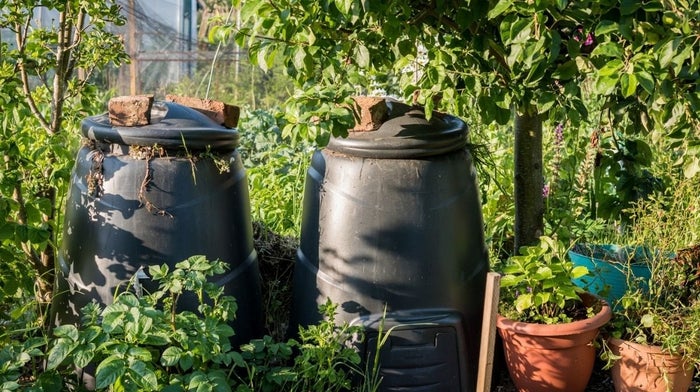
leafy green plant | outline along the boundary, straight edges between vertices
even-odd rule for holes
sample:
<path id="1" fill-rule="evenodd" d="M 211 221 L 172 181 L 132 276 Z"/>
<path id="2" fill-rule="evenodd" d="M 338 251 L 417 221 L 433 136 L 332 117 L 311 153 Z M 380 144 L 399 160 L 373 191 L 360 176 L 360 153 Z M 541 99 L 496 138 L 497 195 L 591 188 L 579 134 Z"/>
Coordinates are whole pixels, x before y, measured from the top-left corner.
<path id="1" fill-rule="evenodd" d="M 361 360 L 359 353 L 350 343 L 362 338 L 362 326 L 349 326 L 346 322 L 341 325 L 336 325 L 335 318 L 337 306 L 328 299 L 325 304 L 319 305 L 319 310 L 325 321 L 299 330 L 300 344 L 299 342 L 300 353 L 295 360 L 295 370 L 298 374 L 298 382 L 292 390 L 299 391 L 312 391 L 316 392 L 349 390 L 352 385 L 352 376 L 362 374 L 358 367 Z"/>
<path id="2" fill-rule="evenodd" d="M 250 342 L 241 346 L 241 357 L 234 364 L 245 371 L 235 374 L 241 384 L 237 387 L 236 392 L 248 392 L 259 391 L 263 392 L 284 390 L 294 384 L 297 375 L 289 365 L 293 353 L 294 339 L 284 343 L 275 342 L 270 336 L 266 336 L 261 339 L 254 339 Z"/>
<path id="3" fill-rule="evenodd" d="M 319 324 L 302 327 L 298 330 L 299 340 L 290 339 L 285 343 L 276 343 L 269 335 L 261 339 L 255 339 L 241 347 L 241 358 L 235 362 L 235 366 L 245 370 L 236 376 L 240 382 L 236 392 L 270 391 L 314 392 L 333 391 L 348 391 L 354 388 L 365 388 L 372 381 L 365 378 L 359 366 L 361 359 L 356 344 L 363 339 L 363 328 L 359 326 L 352 326 L 346 323 L 336 325 L 336 315 L 337 305 L 328 300 L 318 307 L 323 319 Z"/>
<path id="4" fill-rule="evenodd" d="M 640 343 L 660 346 L 669 353 L 683 355 L 690 363 L 700 364 L 700 279 L 698 273 L 700 262 L 700 203 L 694 193 L 700 181 L 695 178 L 679 181 L 665 194 L 635 204 L 628 212 L 634 220 L 616 237 L 617 241 L 634 246 L 643 246 L 649 249 L 651 277 L 645 280 L 629 279 L 627 293 L 619 300 L 618 309 L 606 330 L 611 336 Z M 611 365 L 616 358 L 607 350 L 602 353 Z"/>
<path id="5" fill-rule="evenodd" d="M 283 136 L 279 123 L 285 123 L 277 117 L 282 114 L 272 111 L 256 110 L 254 111 L 245 111 L 242 116 L 239 128 L 241 132 L 240 150 L 247 172 L 251 198 L 251 211 L 254 220 L 262 222 L 270 230 L 281 235 L 298 237 L 301 220 L 301 208 L 304 183 L 306 172 L 313 150 L 312 146 L 306 142 L 295 142 Z"/>
<path id="6" fill-rule="evenodd" d="M 0 346 L 0 386 L 3 391 L 83 390 L 83 383 L 97 390 L 126 391 L 339 391 L 350 390 L 364 375 L 359 368 L 360 356 L 355 344 L 363 338 L 362 326 L 335 325 L 336 305 L 328 301 L 318 307 L 324 321 L 299 330 L 299 340 L 291 339 L 285 342 L 276 342 L 269 336 L 252 340 L 237 349 L 231 346 L 230 339 L 235 332 L 229 324 L 235 318 L 236 304 L 234 297 L 222 295 L 222 289 L 208 279 L 223 272 L 228 265 L 220 261 L 210 261 L 203 256 L 193 256 L 176 264 L 172 269 L 166 265 L 149 267 L 149 274 L 160 285 L 156 291 L 142 294 L 137 279 L 114 296 L 114 302 L 104 307 L 92 303 L 83 308 L 81 325 L 62 325 L 53 329 L 53 337 L 21 337 L 21 341 L 12 340 Z M 183 296 L 194 296 L 197 306 L 196 311 L 177 309 Z"/>
<path id="7" fill-rule="evenodd" d="M 270 2 L 261 0 L 242 3 L 243 26 L 221 26 L 242 46 L 247 43 L 251 61 L 265 68 L 281 57 L 299 90 L 287 104 L 288 128 L 298 135 L 315 139 L 321 133 L 343 135 L 350 126 L 347 107 L 349 95 L 367 94 L 375 75 L 400 75 L 398 87 L 404 100 L 424 105 L 429 114 L 434 107 L 464 117 L 476 106 L 479 122 L 506 124 L 512 119 L 515 139 L 514 157 L 515 247 L 534 243 L 543 232 L 542 165 L 542 124 L 547 119 L 576 126 L 590 117 L 588 98 L 595 97 L 601 115 L 591 121 L 595 126 L 633 135 L 654 133 L 658 139 L 672 133 L 676 148 L 682 147 L 689 151 L 678 162 L 689 177 L 698 173 L 697 134 L 688 130 L 698 129 L 697 57 L 699 42 L 696 37 L 698 0 L 686 2 L 682 7 L 671 1 L 630 2 L 626 1 L 546 1 L 504 0 L 488 2 L 460 1 L 429 2 L 293 1 Z M 630 182 L 613 195 L 629 201 L 635 190 Z M 627 171 L 620 179 L 640 179 L 648 176 Z M 629 156 L 642 157 L 632 152 Z"/>
<path id="8" fill-rule="evenodd" d="M 122 41 L 106 29 L 109 24 L 121 25 L 125 21 L 116 2 L 110 1 L 95 3 L 80 1 L 49 2 L 36 0 L 0 0 L 0 29 L 9 33 L 14 43 L 12 47 L 0 42 L 0 147 L 3 159 L 3 168 L 0 172 L 0 204 L 9 203 L 10 210 L 0 221 L 0 242 L 6 251 L 0 255 L 17 263 L 26 263 L 32 267 L 38 311 L 42 317 L 52 295 L 57 245 L 60 243 L 61 207 L 74 157 L 72 151 L 78 142 L 77 131 L 80 119 L 101 109 L 101 98 L 90 77 L 111 63 L 118 64 L 126 60 Z M 41 25 L 40 19 L 35 17 L 40 9 L 45 12 L 54 14 L 49 25 Z"/>
<path id="9" fill-rule="evenodd" d="M 572 280 L 586 275 L 588 271 L 586 267 L 573 265 L 566 257 L 566 249 L 562 243 L 552 238 L 543 236 L 538 245 L 530 246 L 521 248 L 520 254 L 512 257 L 507 260 L 501 269 L 501 298 L 499 308 L 500 314 L 510 319 L 524 322 L 548 324 L 553 324 L 572 321 L 589 317 L 595 309 L 583 307 L 579 294 L 584 291 L 574 284 Z"/>
<path id="10" fill-rule="evenodd" d="M 26 380 L 21 380 L 27 373 L 36 374 L 40 374 L 35 384 L 44 387 L 52 387 L 44 390 L 59 390 L 61 385 L 60 379 L 55 372 L 39 372 L 42 366 L 41 359 L 43 356 L 43 350 L 46 346 L 46 339 L 41 337 L 24 339 L 22 342 L 16 341 L 3 345 L 0 349 L 0 391 L 14 391 L 23 390 L 23 384 L 26 384 Z"/>
<path id="11" fill-rule="evenodd" d="M 159 290 L 141 297 L 129 291 L 118 293 L 113 303 L 102 309 L 94 303 L 83 308 L 82 326 L 64 325 L 54 328 L 54 339 L 50 342 L 46 365 L 47 370 L 82 368 L 94 363 L 95 388 L 131 391 L 165 390 L 170 391 L 203 389 L 217 391 L 230 391 L 228 369 L 240 355 L 233 350 L 229 340 L 234 333 L 229 323 L 235 317 L 236 305 L 232 297 L 222 295 L 222 289 L 206 279 L 224 272 L 226 265 L 220 261 L 210 262 L 203 256 L 194 256 L 176 264 L 171 272 L 167 265 L 153 266 L 149 269 L 152 279 L 160 282 Z M 196 296 L 198 305 L 197 312 L 177 310 L 178 300 L 187 293 Z"/>

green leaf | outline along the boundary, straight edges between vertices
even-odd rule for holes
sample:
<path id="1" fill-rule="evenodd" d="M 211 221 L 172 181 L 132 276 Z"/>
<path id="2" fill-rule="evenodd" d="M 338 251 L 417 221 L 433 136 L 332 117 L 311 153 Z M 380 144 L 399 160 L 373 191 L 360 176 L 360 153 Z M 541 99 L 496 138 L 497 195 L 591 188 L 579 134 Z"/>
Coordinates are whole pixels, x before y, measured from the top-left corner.
<path id="1" fill-rule="evenodd" d="M 143 347 L 135 347 L 137 346 L 129 348 L 128 355 L 131 358 L 137 359 L 143 361 L 151 361 L 152 357 L 152 356 L 151 352 L 147 349 Z"/>
<path id="2" fill-rule="evenodd" d="M 681 41 L 680 42 L 680 38 L 675 38 L 664 43 L 658 50 L 659 56 L 658 60 L 661 67 L 664 68 L 668 67 L 676 54 Z"/>
<path id="3" fill-rule="evenodd" d="M 149 266 L 149 274 L 153 280 L 161 280 L 168 274 L 169 270 L 169 268 L 167 264 L 162 264 L 164 265 L 153 265 Z"/>
<path id="4" fill-rule="evenodd" d="M 158 386 L 158 382 L 157 377 L 155 373 L 145 362 L 141 361 L 136 361 L 131 363 L 129 367 L 129 372 L 131 373 L 132 377 L 142 388 L 144 387 L 148 390 L 157 390 Z"/>
<path id="5" fill-rule="evenodd" d="M 23 242 L 27 242 L 28 240 L 28 229 L 26 225 L 19 225 L 19 224 L 15 226 L 15 235 L 18 241 Z"/>
<path id="6" fill-rule="evenodd" d="M 562 40 L 561 35 L 555 30 L 550 31 L 551 37 L 551 41 L 549 45 L 549 62 L 555 62 L 558 60 L 561 48 L 561 44 Z"/>
<path id="7" fill-rule="evenodd" d="M 237 352 L 231 352 L 231 357 L 235 366 L 238 367 L 245 367 L 247 363 L 241 354 Z"/>
<path id="8" fill-rule="evenodd" d="M 293 59 L 293 63 L 296 68 L 300 70 L 306 69 L 305 68 L 305 64 L 307 53 L 303 46 L 299 46 L 295 51 L 295 53 Z"/>
<path id="9" fill-rule="evenodd" d="M 692 45 L 687 45 L 681 52 L 677 54 L 673 57 L 672 62 L 676 67 L 674 68 L 674 72 L 678 74 L 681 70 L 684 64 L 690 57 L 693 52 L 696 48 Z"/>
<path id="10" fill-rule="evenodd" d="M 613 76 L 621 70 L 623 66 L 623 62 L 619 59 L 614 59 L 607 62 L 604 66 L 600 68 L 598 72 L 600 76 Z"/>
<path id="11" fill-rule="evenodd" d="M 79 368 L 83 368 L 87 366 L 93 360 L 96 347 L 94 343 L 90 343 L 80 347 L 80 349 L 75 352 L 74 357 L 74 362 L 75 366 Z"/>
<path id="12" fill-rule="evenodd" d="M 622 15 L 628 15 L 632 14 L 638 10 L 642 2 L 641 2 L 637 0 L 622 0 L 621 3 L 620 7 L 620 11 Z"/>
<path id="13" fill-rule="evenodd" d="M 185 388 L 178 384 L 174 384 L 176 385 L 169 385 L 162 388 L 161 392 L 185 392 Z"/>
<path id="14" fill-rule="evenodd" d="M 543 304 L 550 302 L 552 296 L 550 292 L 539 292 L 535 297 L 533 301 L 535 306 L 540 306 Z"/>
<path id="15" fill-rule="evenodd" d="M 638 83 L 635 74 L 624 73 L 621 77 L 620 81 L 622 92 L 623 97 L 629 97 L 634 95 L 636 91 Z"/>
<path id="16" fill-rule="evenodd" d="M 696 157 L 694 157 L 688 161 L 683 167 L 683 171 L 685 178 L 692 178 L 699 173 L 700 173 L 700 160 Z"/>
<path id="17" fill-rule="evenodd" d="M 538 96 L 537 103 L 538 113 L 542 114 L 546 112 L 552 108 L 556 102 L 556 94 L 549 92 L 544 92 Z"/>
<path id="18" fill-rule="evenodd" d="M 648 13 L 661 11 L 665 10 L 663 4 L 659 1 L 647 1 L 649 2 L 644 2 L 643 7 L 644 11 L 648 12 Z"/>
<path id="19" fill-rule="evenodd" d="M 526 86 L 536 88 L 540 83 L 540 82 L 544 77 L 547 70 L 547 64 L 543 61 L 539 61 L 532 67 L 525 78 L 524 83 Z"/>
<path id="20" fill-rule="evenodd" d="M 37 229 L 33 227 L 29 227 L 27 231 L 27 238 L 31 243 L 36 244 L 40 244 L 45 242 L 49 240 L 50 235 L 48 230 L 41 229 Z"/>
<path id="21" fill-rule="evenodd" d="M 54 328 L 53 332 L 54 336 L 67 338 L 73 341 L 77 341 L 79 338 L 79 334 L 78 330 L 76 326 L 71 324 L 62 325 Z"/>
<path id="22" fill-rule="evenodd" d="M 493 19 L 497 17 L 507 10 L 507 9 L 511 7 L 513 3 L 513 0 L 500 0 L 488 13 L 488 17 L 489 19 Z"/>
<path id="23" fill-rule="evenodd" d="M 502 277 L 500 281 L 500 286 L 501 288 L 505 288 L 517 285 L 522 280 L 521 277 L 507 274 L 503 276 Z"/>
<path id="24" fill-rule="evenodd" d="M 337 9 L 344 15 L 349 15 L 352 4 L 352 0 L 335 0 L 334 3 Z"/>
<path id="25" fill-rule="evenodd" d="M 640 320 L 641 325 L 646 328 L 650 328 L 653 326 L 654 322 L 654 318 L 653 314 L 647 313 L 642 316 Z"/>
<path id="26" fill-rule="evenodd" d="M 534 279 L 539 280 L 544 280 L 553 277 L 553 273 L 551 268 L 547 266 L 540 266 L 534 276 Z"/>
<path id="27" fill-rule="evenodd" d="M 61 365 L 62 363 L 76 347 L 76 343 L 65 338 L 56 339 L 55 344 L 50 350 L 48 354 L 47 362 L 46 367 L 50 370 L 55 369 Z"/>
<path id="28" fill-rule="evenodd" d="M 181 357 L 179 361 L 179 365 L 181 369 L 186 371 L 190 369 L 191 369 L 194 364 L 194 359 L 190 353 L 184 353 L 183 351 L 183 355 Z"/>
<path id="29" fill-rule="evenodd" d="M 577 266 L 572 269 L 572 270 L 570 275 L 572 279 L 576 279 L 580 278 L 589 274 L 589 271 L 587 267 L 583 266 Z"/>
<path id="30" fill-rule="evenodd" d="M 603 20 L 596 26 L 595 33 L 596 36 L 602 36 L 619 31 L 619 24 L 615 22 L 608 20 Z"/>
<path id="31" fill-rule="evenodd" d="M 652 94 L 654 90 L 655 86 L 654 79 L 651 74 L 647 72 L 642 70 L 643 71 L 636 71 L 635 74 L 638 82 L 641 87 L 650 94 Z"/>
<path id="32" fill-rule="evenodd" d="M 529 40 L 532 35 L 533 21 L 527 18 L 517 20 L 511 25 L 510 32 L 510 42 L 515 43 L 519 43 L 523 44 Z M 511 51 L 515 52 L 516 49 L 520 51 L 524 49 L 522 46 L 516 45 L 511 46 Z"/>
<path id="33" fill-rule="evenodd" d="M 552 75 L 553 79 L 565 80 L 569 80 L 573 78 L 577 74 L 578 70 L 577 64 L 575 60 L 570 60 L 559 65 Z"/>
<path id="34" fill-rule="evenodd" d="M 127 369 L 125 361 L 116 355 L 111 355 L 101 362 L 97 367 L 95 375 L 96 379 L 96 388 L 107 388 L 115 383 L 119 378 L 123 376 Z"/>
<path id="35" fill-rule="evenodd" d="M 622 59 L 624 55 L 623 49 L 618 42 L 605 42 L 595 47 L 595 48 L 591 53 L 591 57 L 597 56 L 601 56 Z"/>
<path id="36" fill-rule="evenodd" d="M 435 102 L 432 98 L 432 94 L 428 94 L 430 95 L 426 98 L 425 107 L 424 105 L 425 115 L 425 116 L 428 121 L 432 117 L 434 109 L 435 103 Z"/>
<path id="37" fill-rule="evenodd" d="M 20 384 L 14 381 L 7 381 L 0 384 L 0 390 L 4 392 L 8 392 L 18 390 L 20 390 L 21 386 Z"/>
<path id="38" fill-rule="evenodd" d="M 357 45 L 356 52 L 356 60 L 359 67 L 366 68 L 369 66 L 370 62 L 370 56 L 368 48 L 364 45 L 360 43 L 360 44 Z"/>
<path id="39" fill-rule="evenodd" d="M 177 365 L 178 361 L 180 360 L 183 350 L 178 347 L 171 346 L 166 349 L 161 356 L 160 363 L 164 366 L 173 366 Z"/>
<path id="40" fill-rule="evenodd" d="M 532 294 L 528 293 L 524 293 L 517 297 L 515 301 L 515 305 L 517 312 L 521 312 L 532 307 L 533 305 L 533 299 Z"/>
<path id="41" fill-rule="evenodd" d="M 600 77 L 596 79 L 595 88 L 596 93 L 603 95 L 608 95 L 612 94 L 615 90 L 618 84 L 618 77 Z"/>
<path id="42" fill-rule="evenodd" d="M 268 56 L 267 53 L 269 46 L 261 46 L 256 55 L 256 64 L 261 68 L 263 72 L 267 72 L 270 68 L 270 64 L 273 62 L 274 56 Z"/>
<path id="43" fill-rule="evenodd" d="M 14 237 L 15 231 L 15 227 L 14 223 L 12 223 L 8 222 L 0 226 L 0 241 L 8 239 Z"/>

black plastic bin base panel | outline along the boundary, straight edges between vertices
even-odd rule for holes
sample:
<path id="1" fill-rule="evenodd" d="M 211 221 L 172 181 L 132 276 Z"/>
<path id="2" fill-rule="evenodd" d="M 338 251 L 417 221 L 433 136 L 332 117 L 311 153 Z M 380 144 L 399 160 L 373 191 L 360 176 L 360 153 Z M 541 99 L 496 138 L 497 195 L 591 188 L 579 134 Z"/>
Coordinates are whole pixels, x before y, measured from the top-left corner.
<path id="1" fill-rule="evenodd" d="M 460 392 L 473 390 L 475 381 L 469 379 L 464 330 L 464 324 L 459 313 L 448 309 L 431 309 L 427 310 L 411 310 L 359 318 L 351 323 L 365 327 L 366 341 L 360 346 L 368 369 L 373 369 L 378 348 L 380 391 L 386 392 Z"/>

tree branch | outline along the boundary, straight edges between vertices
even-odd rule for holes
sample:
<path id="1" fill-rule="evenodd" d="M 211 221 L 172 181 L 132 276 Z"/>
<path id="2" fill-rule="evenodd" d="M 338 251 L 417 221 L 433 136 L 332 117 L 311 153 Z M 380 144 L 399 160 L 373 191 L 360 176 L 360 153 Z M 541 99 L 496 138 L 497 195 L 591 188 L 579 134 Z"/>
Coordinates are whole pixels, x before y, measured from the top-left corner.
<path id="1" fill-rule="evenodd" d="M 32 95 L 29 80 L 28 74 L 25 62 L 25 57 L 26 41 L 31 20 L 31 15 L 28 15 L 24 25 L 17 24 L 16 26 L 15 37 L 17 45 L 17 49 L 19 54 L 18 59 L 17 66 L 22 84 L 23 92 L 25 96 L 25 100 L 29 107 L 32 114 L 36 117 L 40 124 L 47 132 L 52 133 L 51 126 L 39 109 L 37 104 Z"/>
<path id="2" fill-rule="evenodd" d="M 74 32 L 73 37 L 67 49 L 72 52 L 81 42 L 83 29 L 85 28 L 86 19 L 86 15 L 85 11 L 81 8 L 78 14 L 74 28 Z M 66 56 L 69 58 L 64 81 L 66 84 L 73 74 L 77 63 L 80 57 L 76 55 L 71 56 Z"/>
<path id="3" fill-rule="evenodd" d="M 22 180 L 14 181 L 14 184 L 12 190 L 12 199 L 17 205 L 17 224 L 27 226 L 27 216 L 26 205 L 22 193 Z M 27 242 L 22 242 L 21 246 L 22 250 L 29 259 L 31 263 L 34 267 L 38 267 L 40 264 L 40 258 L 38 254 L 34 252 Z M 12 168 L 10 168 L 11 158 L 9 155 L 4 155 L 5 168 L 7 172 L 11 172 Z"/>
<path id="4" fill-rule="evenodd" d="M 73 27 L 69 13 L 68 6 L 65 11 L 59 13 L 58 43 L 56 51 L 56 69 L 53 80 L 53 86 L 51 106 L 52 110 L 51 115 L 51 120 L 49 133 L 54 134 L 60 131 L 61 124 L 65 91 L 67 80 L 67 75 L 71 54 L 71 44 L 70 37 Z"/>

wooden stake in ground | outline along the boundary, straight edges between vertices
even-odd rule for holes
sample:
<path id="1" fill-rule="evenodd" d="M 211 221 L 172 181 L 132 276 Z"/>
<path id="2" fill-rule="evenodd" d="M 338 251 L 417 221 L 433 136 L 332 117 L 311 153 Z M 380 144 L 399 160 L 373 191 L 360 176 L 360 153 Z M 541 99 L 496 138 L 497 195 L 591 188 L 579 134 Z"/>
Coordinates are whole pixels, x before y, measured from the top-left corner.
<path id="1" fill-rule="evenodd" d="M 476 392 L 489 392 L 491 388 L 491 383 L 494 358 L 494 347 L 496 335 L 496 320 L 498 309 L 500 286 L 500 275 L 495 272 L 488 272 L 486 279 L 486 283 L 482 323 L 479 360 L 478 365 L 477 385 Z"/>

